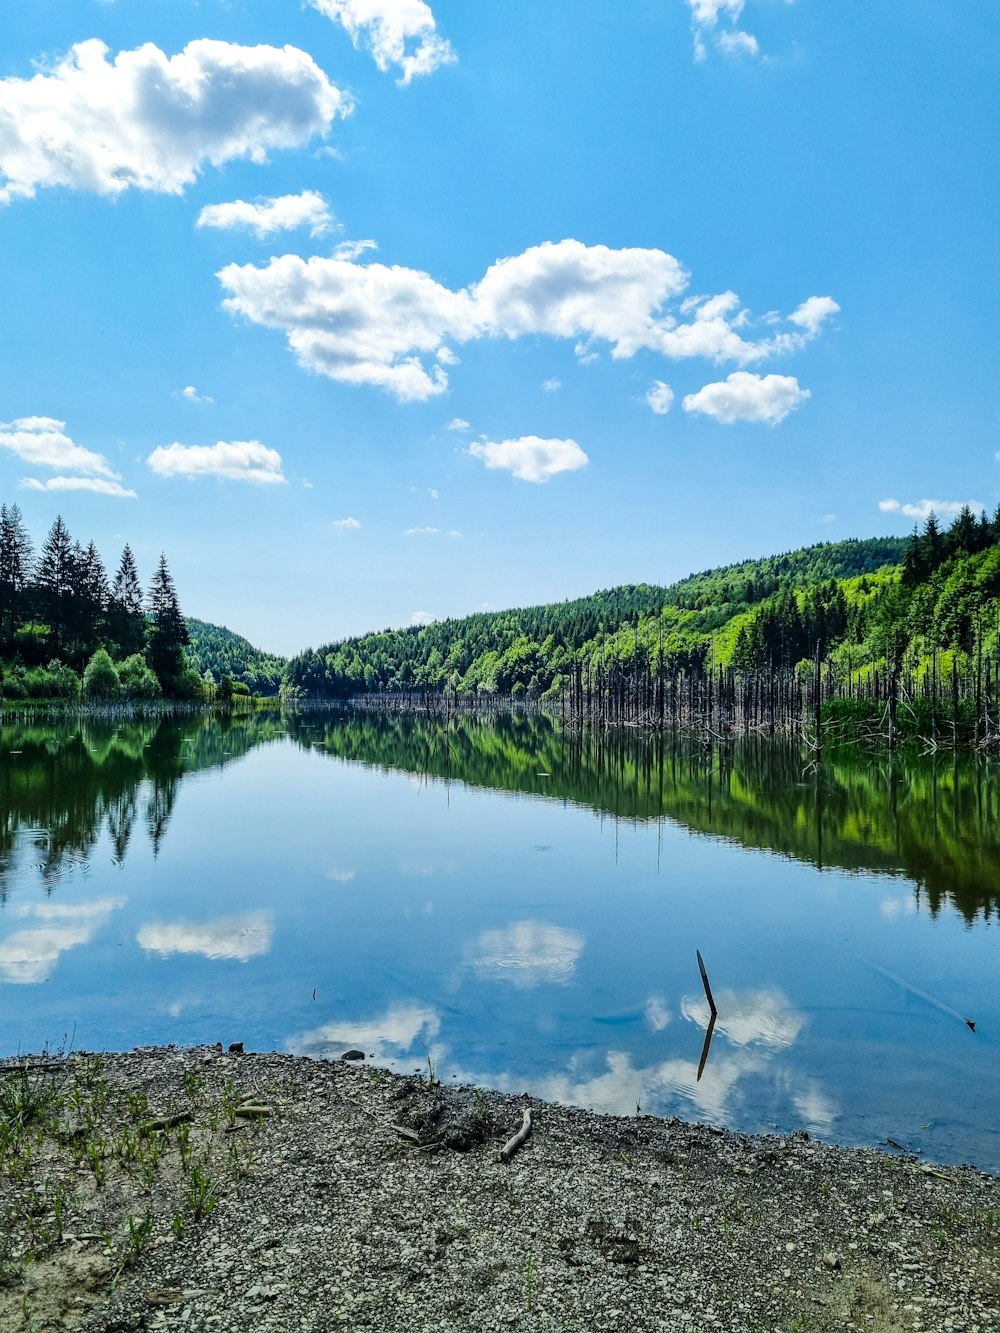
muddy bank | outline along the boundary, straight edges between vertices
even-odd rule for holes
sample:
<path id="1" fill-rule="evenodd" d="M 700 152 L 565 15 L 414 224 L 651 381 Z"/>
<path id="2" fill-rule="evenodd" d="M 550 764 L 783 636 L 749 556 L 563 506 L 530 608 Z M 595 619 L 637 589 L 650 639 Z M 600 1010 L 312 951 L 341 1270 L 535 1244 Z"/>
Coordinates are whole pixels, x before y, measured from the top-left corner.
<path id="1" fill-rule="evenodd" d="M 0 1066 L 0 1329 L 5 1333 L 117 1333 L 165 1329 L 307 1333 L 329 1330 L 661 1330 L 665 1333 L 838 1333 L 846 1329 L 996 1332 L 1000 1327 L 1000 1191 L 997 1180 L 968 1167 L 938 1168 L 901 1155 L 829 1147 L 806 1138 L 747 1137 L 674 1120 L 608 1117 L 469 1088 L 441 1088 L 352 1062 L 171 1048 Z M 531 1106 L 531 1135 L 507 1161 L 499 1154 Z"/>

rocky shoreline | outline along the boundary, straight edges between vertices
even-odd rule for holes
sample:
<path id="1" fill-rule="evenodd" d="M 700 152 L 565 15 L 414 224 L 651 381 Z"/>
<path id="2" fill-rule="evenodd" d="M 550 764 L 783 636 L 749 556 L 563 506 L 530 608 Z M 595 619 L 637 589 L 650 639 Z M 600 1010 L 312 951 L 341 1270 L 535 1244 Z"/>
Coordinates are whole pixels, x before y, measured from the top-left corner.
<path id="1" fill-rule="evenodd" d="M 5 1333 L 114 1333 L 178 1329 L 211 1333 L 323 1333 L 327 1330 L 657 1330 L 661 1333 L 840 1333 L 844 1330 L 1000 1333 L 1000 1182 L 969 1167 L 935 1167 L 904 1155 L 827 1146 L 807 1137 L 749 1137 L 677 1120 L 609 1117 L 473 1088 L 445 1087 L 352 1062 L 210 1049 L 147 1048 L 125 1054 L 0 1061 L 0 1332 Z M 500 1152 L 531 1107 L 531 1134 L 506 1160 Z"/>

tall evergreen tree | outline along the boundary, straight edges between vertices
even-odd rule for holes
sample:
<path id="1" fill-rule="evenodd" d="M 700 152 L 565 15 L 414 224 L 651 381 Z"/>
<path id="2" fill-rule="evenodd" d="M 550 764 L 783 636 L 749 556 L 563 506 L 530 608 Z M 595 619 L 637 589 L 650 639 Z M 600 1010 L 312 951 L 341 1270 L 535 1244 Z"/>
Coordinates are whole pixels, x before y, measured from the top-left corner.
<path id="1" fill-rule="evenodd" d="M 145 643 L 145 622 L 143 593 L 134 556 L 130 547 L 126 545 L 122 553 L 119 566 L 112 584 L 108 612 L 110 637 L 117 648 L 120 657 L 125 658 L 143 650 Z"/>
<path id="2" fill-rule="evenodd" d="M 73 549 L 73 595 L 71 601 L 71 617 L 66 638 L 67 655 L 78 669 L 82 669 L 96 649 L 103 644 L 107 634 L 107 612 L 110 593 L 106 573 L 101 556 L 91 540 L 85 548 L 76 543 Z"/>
<path id="3" fill-rule="evenodd" d="M 0 509 L 0 652 L 9 653 L 17 629 L 26 617 L 26 592 L 31 576 L 33 556 L 32 544 L 18 506 L 4 504 Z"/>
<path id="4" fill-rule="evenodd" d="M 149 589 L 146 657 L 149 664 L 159 680 L 166 694 L 176 693 L 180 686 L 186 664 L 183 650 L 190 640 L 175 588 L 165 557 L 162 552 Z"/>
<path id="5" fill-rule="evenodd" d="M 33 587 L 36 612 L 50 629 L 50 650 L 55 657 L 62 655 L 68 627 L 72 620 L 72 601 L 75 590 L 76 569 L 72 538 L 62 518 L 58 516 L 52 526 L 43 545 Z"/>

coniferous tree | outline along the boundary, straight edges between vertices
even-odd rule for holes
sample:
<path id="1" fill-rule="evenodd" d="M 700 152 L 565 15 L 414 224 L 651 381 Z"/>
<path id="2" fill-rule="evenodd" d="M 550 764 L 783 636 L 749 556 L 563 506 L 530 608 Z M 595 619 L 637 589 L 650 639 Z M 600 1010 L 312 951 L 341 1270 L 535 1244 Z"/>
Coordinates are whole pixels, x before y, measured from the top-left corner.
<path id="1" fill-rule="evenodd" d="M 164 555 L 162 553 L 150 586 L 148 601 L 149 614 L 146 653 L 147 661 L 159 680 L 165 694 L 178 693 L 186 666 L 184 650 L 190 640 L 173 581 Z"/>
<path id="2" fill-rule="evenodd" d="M 67 636 L 67 651 L 71 659 L 82 668 L 97 648 L 103 644 L 107 635 L 107 612 L 110 593 L 105 568 L 94 543 L 90 541 L 84 549 L 77 542 L 73 549 L 73 590 L 70 632 Z"/>
<path id="3" fill-rule="evenodd" d="M 62 518 L 58 516 L 52 526 L 43 545 L 33 588 L 36 613 L 50 630 L 49 649 L 56 658 L 62 655 L 68 627 L 72 620 L 72 602 L 76 585 L 76 569 L 72 538 Z"/>
<path id="4" fill-rule="evenodd" d="M 0 652 L 9 653 L 17 629 L 27 616 L 26 592 L 31 576 L 33 554 L 31 541 L 18 506 L 4 504 L 0 509 Z"/>
<path id="5" fill-rule="evenodd" d="M 121 657 L 125 658 L 142 651 L 145 645 L 145 622 L 143 593 L 134 556 L 129 545 L 125 545 L 111 589 L 108 612 L 110 636 Z"/>

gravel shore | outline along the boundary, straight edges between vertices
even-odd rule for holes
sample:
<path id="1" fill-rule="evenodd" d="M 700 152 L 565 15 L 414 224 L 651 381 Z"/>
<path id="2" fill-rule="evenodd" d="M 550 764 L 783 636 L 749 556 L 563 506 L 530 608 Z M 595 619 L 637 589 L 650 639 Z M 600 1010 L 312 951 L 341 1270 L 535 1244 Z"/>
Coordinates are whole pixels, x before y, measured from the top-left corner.
<path id="1" fill-rule="evenodd" d="M 322 1333 L 326 1330 L 657 1330 L 661 1333 L 831 1333 L 849 1330 L 1000 1333 L 1000 1191 L 997 1180 L 970 1167 L 940 1168 L 903 1155 L 830 1147 L 807 1138 L 747 1137 L 678 1120 L 609 1117 L 470 1088 L 444 1088 L 349 1061 L 229 1052 L 218 1047 L 0 1062 L 0 1329 L 5 1333 L 113 1333 L 173 1329 L 219 1333 Z M 508 1161 L 499 1150 L 521 1126 L 530 1106 L 532 1133 Z"/>

